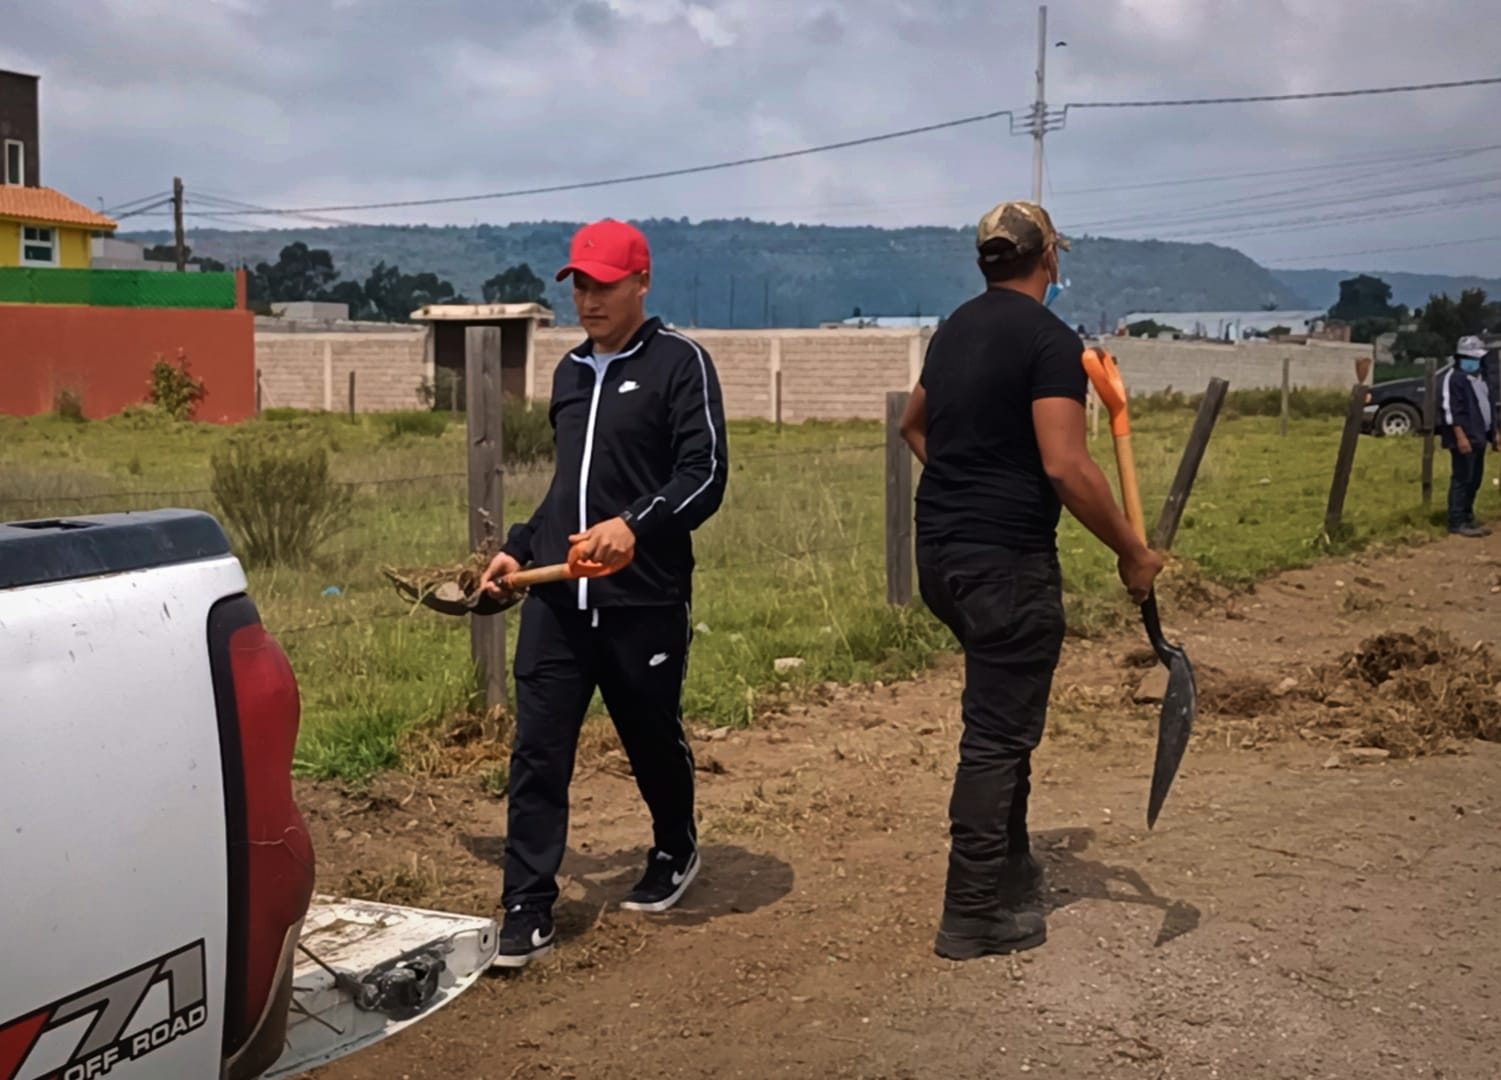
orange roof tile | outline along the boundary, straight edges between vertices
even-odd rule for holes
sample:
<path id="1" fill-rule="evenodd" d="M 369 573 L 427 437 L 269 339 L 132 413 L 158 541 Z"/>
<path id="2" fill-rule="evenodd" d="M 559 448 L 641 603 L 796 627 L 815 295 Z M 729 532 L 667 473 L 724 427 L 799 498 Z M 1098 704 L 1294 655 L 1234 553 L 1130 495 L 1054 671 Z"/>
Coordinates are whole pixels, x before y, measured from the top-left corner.
<path id="1" fill-rule="evenodd" d="M 78 226 L 94 230 L 112 231 L 118 227 L 115 221 L 49 188 L 0 185 L 0 218 L 17 218 L 53 224 Z"/>

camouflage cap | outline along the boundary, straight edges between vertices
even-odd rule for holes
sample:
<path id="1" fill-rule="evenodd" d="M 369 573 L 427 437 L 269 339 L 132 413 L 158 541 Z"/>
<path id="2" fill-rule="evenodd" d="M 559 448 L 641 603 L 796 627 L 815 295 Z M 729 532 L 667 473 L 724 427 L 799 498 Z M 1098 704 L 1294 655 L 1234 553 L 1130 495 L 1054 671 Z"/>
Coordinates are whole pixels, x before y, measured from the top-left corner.
<path id="1" fill-rule="evenodd" d="M 994 256 L 992 258 L 1026 257 L 1054 246 L 1068 251 L 1071 244 L 1058 233 L 1045 209 L 1037 203 L 1026 201 L 1009 201 L 997 205 L 981 218 L 977 232 L 977 247 L 984 247 L 988 242 L 1001 240 L 1009 241 L 1015 250 Z"/>

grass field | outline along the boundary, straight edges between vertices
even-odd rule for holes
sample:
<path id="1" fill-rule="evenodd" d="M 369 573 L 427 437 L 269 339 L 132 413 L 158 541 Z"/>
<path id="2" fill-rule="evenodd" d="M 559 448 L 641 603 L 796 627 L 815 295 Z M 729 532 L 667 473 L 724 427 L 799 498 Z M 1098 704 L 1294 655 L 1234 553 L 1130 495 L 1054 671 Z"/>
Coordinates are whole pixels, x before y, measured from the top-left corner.
<path id="1" fill-rule="evenodd" d="M 778 695 L 809 684 L 903 677 L 920 669 L 952 643 L 923 610 L 890 609 L 885 602 L 882 429 L 876 424 L 809 424 L 777 431 L 762 423 L 731 424 L 731 474 L 724 508 L 699 534 L 695 641 L 685 708 L 691 722 L 714 725 L 743 724 Z M 439 435 L 415 433 L 398 418 L 311 416 L 257 423 L 325 442 L 339 477 L 357 486 L 350 519 L 313 569 L 250 568 L 251 587 L 267 625 L 283 640 L 303 686 L 304 720 L 298 767 L 307 774 L 357 779 L 415 756 L 413 735 L 452 725 L 475 704 L 466 624 L 421 610 L 411 613 L 379 574 L 379 566 L 444 563 L 463 555 L 466 539 L 461 422 Z M 1295 419 L 1285 439 L 1273 419 L 1237 416 L 1231 408 L 1215 434 L 1175 549 L 1189 567 L 1177 579 L 1240 583 L 1315 559 L 1341 421 L 1330 416 Z M 176 506 L 212 509 L 208 456 L 227 434 L 222 428 L 128 417 L 102 422 L 0 418 L 0 520 Z M 1420 441 L 1361 439 L 1341 546 L 1420 538 L 1438 531 L 1434 518 L 1420 513 Z M 1089 633 L 1125 614 L 1109 554 L 1065 516 L 1060 542 L 1075 631 Z M 1135 442 L 1149 522 L 1162 504 L 1193 415 L 1185 405 L 1143 401 Z M 529 514 L 547 484 L 547 471 L 534 467 L 507 476 L 507 520 Z M 773 671 L 777 657 L 801 657 L 803 666 L 783 677 Z M 1095 455 L 1113 476 L 1107 432 L 1102 430 Z M 1439 505 L 1448 466 L 1439 460 Z M 1165 600 L 1171 622 L 1174 591 Z"/>

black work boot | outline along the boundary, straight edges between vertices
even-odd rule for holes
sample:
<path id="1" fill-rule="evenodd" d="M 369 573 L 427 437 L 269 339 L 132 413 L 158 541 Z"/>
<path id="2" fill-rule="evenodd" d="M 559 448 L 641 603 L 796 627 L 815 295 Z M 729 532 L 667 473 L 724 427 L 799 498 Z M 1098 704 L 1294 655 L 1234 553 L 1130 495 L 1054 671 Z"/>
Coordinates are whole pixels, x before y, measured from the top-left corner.
<path id="1" fill-rule="evenodd" d="M 957 961 L 978 959 L 986 956 L 1011 954 L 1040 946 L 1046 941 L 1046 923 L 1041 914 L 998 910 L 989 916 L 969 916 L 944 913 L 935 943 L 935 953 L 943 958 Z"/>
<path id="2" fill-rule="evenodd" d="M 1001 905 L 1008 910 L 1015 911 L 1024 910 L 1040 905 L 1043 899 L 1045 883 L 1045 874 L 1042 863 L 1029 853 L 1017 855 L 1007 855 L 1003 869 L 998 894 Z"/>

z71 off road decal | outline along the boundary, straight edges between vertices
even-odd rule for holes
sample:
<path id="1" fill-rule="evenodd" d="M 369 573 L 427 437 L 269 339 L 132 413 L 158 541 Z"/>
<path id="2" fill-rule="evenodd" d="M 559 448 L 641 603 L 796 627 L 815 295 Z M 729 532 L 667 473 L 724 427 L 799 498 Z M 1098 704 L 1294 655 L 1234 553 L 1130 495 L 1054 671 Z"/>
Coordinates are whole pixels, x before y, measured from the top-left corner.
<path id="1" fill-rule="evenodd" d="M 204 1025 L 207 1019 L 205 943 L 201 940 L 165 956 L 158 958 L 0 1026 L 0 1080 L 16 1080 L 47 1033 L 90 1016 L 66 1061 L 37 1080 L 91 1080 L 109 1075 L 116 1067 L 141 1059 Z M 169 1017 L 145 1028 L 133 1022 L 149 991 L 165 980 L 170 993 Z"/>

